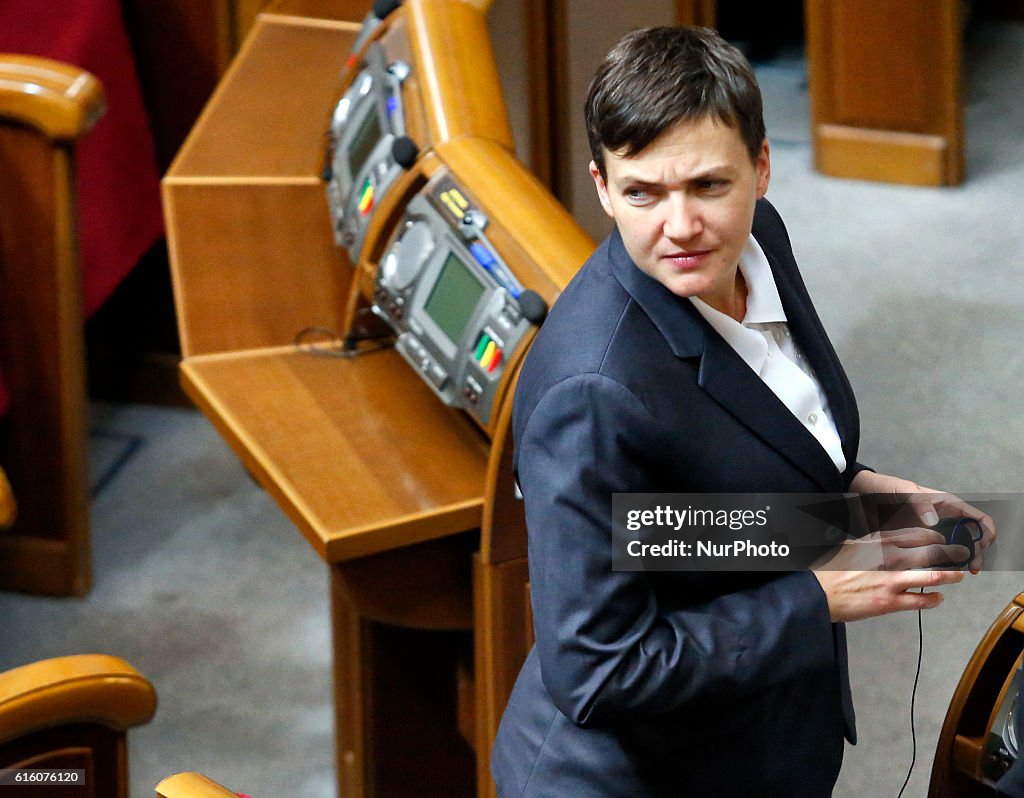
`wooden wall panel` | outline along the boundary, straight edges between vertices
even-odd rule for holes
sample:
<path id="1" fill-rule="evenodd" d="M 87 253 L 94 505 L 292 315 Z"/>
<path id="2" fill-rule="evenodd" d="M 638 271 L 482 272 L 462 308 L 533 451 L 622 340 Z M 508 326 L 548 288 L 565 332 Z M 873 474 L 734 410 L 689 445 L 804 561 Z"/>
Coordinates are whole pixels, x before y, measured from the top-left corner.
<path id="1" fill-rule="evenodd" d="M 543 74 L 543 62 L 538 66 L 537 51 L 534 46 L 536 32 L 527 18 L 531 7 L 541 4 L 541 0 L 497 0 L 488 13 L 487 23 L 492 42 L 502 41 L 503 46 L 495 48 L 494 53 L 514 139 L 516 155 L 546 183 L 546 179 L 537 167 L 534 151 L 534 129 L 546 129 L 546 120 L 540 118 L 532 102 L 534 86 L 541 85 L 543 81 L 534 80 L 533 76 Z"/>
<path id="2" fill-rule="evenodd" d="M 829 111 L 837 123 L 926 133 L 937 109 L 941 108 L 940 87 L 920 65 L 941 62 L 942 48 L 937 36 L 937 20 L 931 5 L 890 3 L 884 9 L 853 2 L 841 2 L 834 5 L 830 20 L 832 55 L 827 66 L 834 82 Z M 907 36 L 906 31 L 920 31 L 921 36 Z"/>
<path id="3" fill-rule="evenodd" d="M 674 24 L 675 8 L 669 0 L 639 0 L 626 4 L 605 0 L 564 0 L 567 4 L 567 54 L 569 67 L 564 97 L 565 123 L 568 133 L 561 161 L 564 177 L 561 185 L 554 187 L 554 192 L 588 233 L 599 242 L 610 231 L 610 222 L 599 204 L 593 182 L 587 167 L 591 158 L 583 118 L 583 106 L 593 73 L 608 50 L 627 32 L 636 27 Z"/>
<path id="4" fill-rule="evenodd" d="M 675 22 L 679 25 L 694 25 L 714 28 L 716 23 L 716 0 L 675 0 L 676 17 Z"/>
<path id="5" fill-rule="evenodd" d="M 806 0 L 808 56 L 816 167 L 830 175 L 933 185 L 958 183 L 963 177 L 963 145 L 960 79 L 962 13 L 958 0 L 942 0 L 930 4 L 888 3 L 878 0 Z"/>

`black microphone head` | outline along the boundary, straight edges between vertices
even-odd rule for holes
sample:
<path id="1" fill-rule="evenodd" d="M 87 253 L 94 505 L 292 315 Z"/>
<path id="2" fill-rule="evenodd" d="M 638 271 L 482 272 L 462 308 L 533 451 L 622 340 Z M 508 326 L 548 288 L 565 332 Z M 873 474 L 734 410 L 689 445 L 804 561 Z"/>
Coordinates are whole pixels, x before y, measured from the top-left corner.
<path id="1" fill-rule="evenodd" d="M 396 162 L 405 169 L 409 169 L 415 162 L 419 151 L 417 146 L 411 138 L 403 136 L 395 139 L 392 146 L 392 156 Z"/>
<path id="2" fill-rule="evenodd" d="M 545 319 L 548 312 L 548 306 L 544 299 L 535 291 L 528 289 L 522 292 L 518 298 L 519 307 L 524 317 L 533 324 L 537 326 L 541 325 Z"/>
<path id="3" fill-rule="evenodd" d="M 374 0 L 372 11 L 375 17 L 382 20 L 395 10 L 401 5 L 401 0 Z"/>

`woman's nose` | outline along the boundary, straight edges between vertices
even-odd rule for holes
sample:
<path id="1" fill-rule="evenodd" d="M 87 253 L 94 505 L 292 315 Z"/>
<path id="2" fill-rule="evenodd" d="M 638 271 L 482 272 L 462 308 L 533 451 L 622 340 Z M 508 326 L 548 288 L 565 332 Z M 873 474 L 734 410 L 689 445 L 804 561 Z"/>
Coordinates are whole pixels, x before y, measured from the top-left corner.
<path id="1" fill-rule="evenodd" d="M 701 233 L 703 226 L 701 215 L 697 204 L 685 198 L 673 198 L 667 205 L 667 216 L 664 222 L 664 232 L 667 238 L 679 241 L 686 241 L 692 239 Z"/>

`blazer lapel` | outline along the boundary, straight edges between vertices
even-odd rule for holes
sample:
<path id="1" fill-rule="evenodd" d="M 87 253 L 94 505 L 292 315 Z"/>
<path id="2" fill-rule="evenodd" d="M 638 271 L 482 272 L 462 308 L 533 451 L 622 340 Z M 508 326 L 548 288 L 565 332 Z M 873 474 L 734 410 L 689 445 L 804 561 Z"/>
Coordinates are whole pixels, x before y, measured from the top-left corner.
<path id="1" fill-rule="evenodd" d="M 676 356 L 684 358 L 699 357 L 698 385 L 713 399 L 740 421 L 755 435 L 770 445 L 825 490 L 841 491 L 840 475 L 833 462 L 813 437 L 764 383 L 700 315 L 688 300 L 674 295 L 634 265 L 626 252 L 617 229 L 612 234 L 609 249 L 610 266 L 616 278 L 656 325 Z M 790 311 L 780 286 L 780 292 L 788 316 Z M 817 365 L 817 361 L 807 352 L 809 359 Z"/>
<path id="2" fill-rule="evenodd" d="M 839 490 L 840 478 L 834 463 L 817 441 L 768 387 L 718 334 L 709 329 L 697 381 L 705 391 L 760 438 L 770 445 L 824 489 L 831 491 Z"/>
<path id="3" fill-rule="evenodd" d="M 792 335 L 807 359 L 813 366 L 815 373 L 828 399 L 829 410 L 833 417 L 849 464 L 853 461 L 859 440 L 859 420 L 851 388 L 837 356 L 815 311 L 794 263 L 786 267 L 781 262 L 781 257 L 759 239 L 773 272 Z"/>

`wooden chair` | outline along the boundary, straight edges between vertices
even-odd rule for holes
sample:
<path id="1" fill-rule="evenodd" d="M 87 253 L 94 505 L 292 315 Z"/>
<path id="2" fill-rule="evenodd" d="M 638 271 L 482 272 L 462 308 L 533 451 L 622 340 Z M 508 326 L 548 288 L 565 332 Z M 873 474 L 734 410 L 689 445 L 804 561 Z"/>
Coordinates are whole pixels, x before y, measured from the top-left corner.
<path id="1" fill-rule="evenodd" d="M 86 454 L 86 415 L 83 328 L 75 214 L 74 144 L 104 113 L 101 85 L 87 72 L 48 59 L 0 54 L 0 367 L 11 401 L 0 427 L 0 455 L 21 501 L 19 515 L 11 531 L 0 537 L 0 588 L 54 595 L 85 595 L 91 581 Z"/>
<path id="2" fill-rule="evenodd" d="M 1013 676 L 1020 665 L 1024 650 L 1024 592 L 1005 607 L 978 645 L 962 676 L 951 701 L 939 738 L 927 798 L 987 798 L 994 795 L 994 780 L 1001 774 L 988 749 L 991 734 L 997 724 L 999 710 L 1013 684 Z"/>
<path id="3" fill-rule="evenodd" d="M 160 798 L 237 798 L 237 794 L 228 790 L 204 776 L 197 773 L 186 772 L 175 775 L 161 781 L 156 788 L 156 795 Z"/>
<path id="4" fill-rule="evenodd" d="M 156 710 L 155 688 L 125 660 L 107 655 L 75 655 L 40 661 L 0 673 L 0 775 L 9 769 L 85 769 L 84 787 L 65 791 L 70 798 L 129 798 L 126 731 L 149 721 Z M 182 773 L 162 781 L 156 788 L 158 798 L 237 798 L 235 793 L 196 773 Z M 17 787 L 18 798 L 43 798 L 54 794 L 55 786 L 28 785 Z M 0 468 L 0 499 L 5 480 Z"/>
<path id="5" fill-rule="evenodd" d="M 153 686 L 124 660 L 107 655 L 75 655 L 40 661 L 0 673 L 0 773 L 8 769 L 80 769 L 85 771 L 85 788 L 67 791 L 76 798 L 128 798 L 126 733 L 128 729 L 147 722 L 155 712 L 156 696 Z M 53 786 L 18 786 L 18 798 L 40 798 L 61 791 Z"/>

